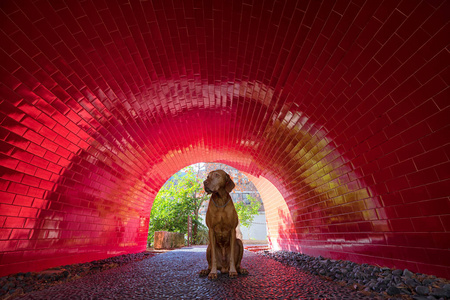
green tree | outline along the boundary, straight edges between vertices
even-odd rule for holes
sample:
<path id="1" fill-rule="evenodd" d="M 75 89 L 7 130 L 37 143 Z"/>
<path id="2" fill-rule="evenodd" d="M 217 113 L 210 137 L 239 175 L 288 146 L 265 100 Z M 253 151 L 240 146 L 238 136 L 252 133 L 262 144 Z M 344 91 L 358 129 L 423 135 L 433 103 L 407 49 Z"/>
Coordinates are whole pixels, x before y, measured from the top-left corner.
<path id="1" fill-rule="evenodd" d="M 154 231 L 164 231 L 177 232 L 186 234 L 188 230 L 187 225 L 188 216 L 192 216 L 192 244 L 206 244 L 208 239 L 207 228 L 202 223 L 199 215 L 199 211 L 202 204 L 209 196 L 204 192 L 202 183 L 203 179 L 197 177 L 196 173 L 192 167 L 188 167 L 173 175 L 164 185 L 160 190 L 155 198 L 152 208 L 150 217 L 148 241 L 151 246 L 154 241 Z M 259 201 L 249 195 L 247 199 L 250 201 L 250 205 L 243 202 L 234 203 L 241 225 L 246 227 L 250 226 L 261 205 Z"/>
<path id="2" fill-rule="evenodd" d="M 193 243 L 198 243 L 199 229 L 206 230 L 206 227 L 202 224 L 198 213 L 202 203 L 206 200 L 206 193 L 204 193 L 201 182 L 197 177 L 193 169 L 189 167 L 177 173 L 169 179 L 161 189 L 155 198 L 152 208 L 149 226 L 149 237 L 148 235 L 149 244 L 153 244 L 154 234 L 155 231 L 164 231 L 177 232 L 185 234 L 188 232 L 187 224 L 188 222 L 188 216 L 192 216 L 192 239 Z"/>
<path id="3" fill-rule="evenodd" d="M 253 197 L 249 195 L 248 194 L 247 198 L 250 202 L 250 204 L 246 204 L 242 201 L 235 203 L 235 207 L 238 215 L 239 220 L 241 225 L 245 227 L 249 227 L 253 221 L 256 214 L 257 216 L 258 212 L 260 205 L 261 205 L 259 201 Z"/>

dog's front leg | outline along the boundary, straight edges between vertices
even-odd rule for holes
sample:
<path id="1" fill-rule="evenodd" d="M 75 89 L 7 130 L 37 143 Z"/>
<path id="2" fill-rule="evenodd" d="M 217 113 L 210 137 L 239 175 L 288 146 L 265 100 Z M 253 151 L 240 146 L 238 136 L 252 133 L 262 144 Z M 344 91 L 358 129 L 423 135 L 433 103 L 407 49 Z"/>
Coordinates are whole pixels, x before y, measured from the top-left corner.
<path id="1" fill-rule="evenodd" d="M 216 251 L 216 244 L 214 231 L 211 227 L 209 230 L 209 237 L 211 248 L 211 268 L 210 272 L 208 276 L 209 279 L 217 279 L 217 263 L 216 256 L 217 258 Z"/>
<path id="2" fill-rule="evenodd" d="M 230 256 L 230 260 L 229 277 L 235 278 L 238 274 L 237 273 L 235 259 L 235 252 L 236 234 L 236 230 L 234 229 L 232 230 L 231 231 L 231 243 L 230 241 L 231 247 Z"/>

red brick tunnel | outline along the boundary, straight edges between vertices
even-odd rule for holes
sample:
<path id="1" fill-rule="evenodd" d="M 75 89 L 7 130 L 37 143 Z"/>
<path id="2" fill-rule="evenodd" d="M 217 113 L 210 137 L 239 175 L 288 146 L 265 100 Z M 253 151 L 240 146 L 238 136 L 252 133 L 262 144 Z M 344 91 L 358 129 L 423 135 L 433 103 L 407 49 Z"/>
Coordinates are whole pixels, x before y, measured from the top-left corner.
<path id="1" fill-rule="evenodd" d="M 263 196 L 267 214 L 270 243 L 274 248 L 411 270 L 450 278 L 449 119 L 449 1 L 242 1 L 50 1 L 39 0 L 22 2 L 2 0 L 0 20 L 1 59 L 0 114 L 0 276 L 145 250 L 149 217 L 154 197 L 164 182 L 179 169 L 197 162 L 223 162 L 249 174 Z"/>

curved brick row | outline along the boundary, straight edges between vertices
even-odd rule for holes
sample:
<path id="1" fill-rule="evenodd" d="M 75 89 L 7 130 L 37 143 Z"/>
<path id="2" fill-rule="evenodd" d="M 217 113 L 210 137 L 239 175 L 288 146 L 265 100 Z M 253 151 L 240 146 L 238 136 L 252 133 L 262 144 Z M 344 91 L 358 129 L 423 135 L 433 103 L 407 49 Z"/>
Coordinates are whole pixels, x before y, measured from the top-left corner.
<path id="1" fill-rule="evenodd" d="M 265 202 L 271 245 L 276 248 L 300 251 L 308 254 L 388 266 L 450 277 L 449 131 L 448 86 L 449 1 L 258 1 L 50 1 L 38 0 L 19 4 L 10 0 L 0 5 L 0 108 L 0 275 L 108 257 L 112 255 L 141 251 L 145 247 L 150 209 L 157 191 L 170 176 L 183 167 L 201 161 L 226 163 L 251 175 Z"/>

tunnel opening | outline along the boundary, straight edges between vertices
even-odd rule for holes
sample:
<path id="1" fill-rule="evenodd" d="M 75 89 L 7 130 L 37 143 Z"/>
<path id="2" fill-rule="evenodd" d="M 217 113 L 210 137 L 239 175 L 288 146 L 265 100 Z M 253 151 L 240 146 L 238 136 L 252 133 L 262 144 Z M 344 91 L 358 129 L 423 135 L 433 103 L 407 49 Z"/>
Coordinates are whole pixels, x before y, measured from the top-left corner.
<path id="1" fill-rule="evenodd" d="M 153 202 L 149 225 L 149 246 L 153 245 L 153 235 L 155 231 L 165 231 L 181 233 L 192 238 L 187 244 L 207 245 L 208 241 L 208 234 L 205 219 L 210 196 L 204 192 L 203 182 L 210 171 L 221 169 L 228 173 L 235 184 L 235 188 L 230 194 L 239 216 L 239 224 L 237 229 L 237 237 L 245 242 L 243 244 L 267 244 L 266 214 L 260 193 L 252 182 L 245 174 L 234 168 L 222 163 L 213 163 L 197 163 L 184 168 L 177 172 L 168 179 L 159 191 Z M 188 235 L 188 219 L 190 215 L 191 229 Z"/>

